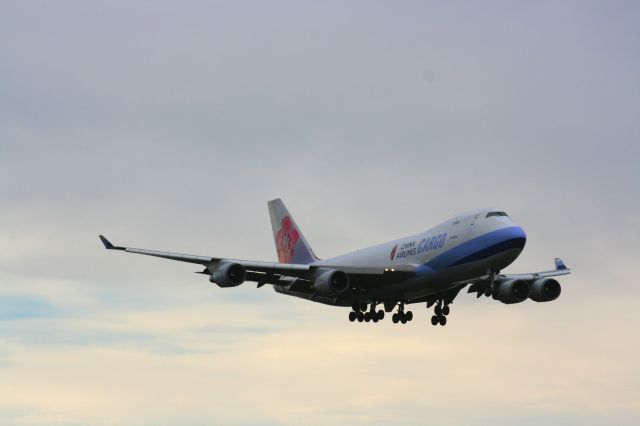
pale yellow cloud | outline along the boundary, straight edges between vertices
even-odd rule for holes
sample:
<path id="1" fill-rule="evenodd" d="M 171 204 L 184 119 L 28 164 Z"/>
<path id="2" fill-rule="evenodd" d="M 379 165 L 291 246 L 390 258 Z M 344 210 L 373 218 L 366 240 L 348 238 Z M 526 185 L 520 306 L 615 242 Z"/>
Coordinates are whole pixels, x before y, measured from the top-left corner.
<path id="1" fill-rule="evenodd" d="M 58 417 L 81 423 L 102 424 L 147 424 L 155 420 L 178 424 L 208 420 L 225 423 L 275 422 L 284 424 L 361 423 L 420 423 L 423 410 L 437 410 L 441 422 L 469 420 L 468 411 L 484 417 L 497 410 L 567 416 L 609 416 L 624 421 L 639 415 L 640 369 L 634 361 L 640 356 L 638 344 L 630 339 L 639 320 L 630 302 L 592 300 L 575 306 L 522 304 L 519 308 L 483 301 L 476 303 L 466 300 L 456 304 L 449 326 L 434 328 L 427 323 L 424 311 L 415 307 L 416 321 L 403 327 L 391 324 L 348 324 L 344 311 L 302 302 L 286 306 L 265 306 L 258 310 L 242 306 L 216 306 L 199 303 L 195 309 L 156 310 L 114 315 L 103 313 L 89 319 L 33 319 L 24 321 L 43 327 L 52 326 L 52 333 L 78 334 L 82 336 L 108 334 L 111 339 L 41 344 L 9 339 L 1 349 L 10 355 L 11 368 L 1 369 L 0 410 L 28 406 L 34 415 L 16 415 L 13 424 L 33 424 Z M 610 313 L 606 322 L 591 314 L 604 309 Z M 282 317 L 305 318 L 283 322 Z"/>

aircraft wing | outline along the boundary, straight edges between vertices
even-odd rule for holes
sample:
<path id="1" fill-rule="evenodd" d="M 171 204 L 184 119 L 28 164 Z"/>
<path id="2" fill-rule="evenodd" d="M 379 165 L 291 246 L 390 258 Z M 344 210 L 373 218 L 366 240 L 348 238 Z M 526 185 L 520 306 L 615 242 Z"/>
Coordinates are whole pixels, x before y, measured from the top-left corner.
<path id="1" fill-rule="evenodd" d="M 544 278 L 557 276 L 570 274 L 571 270 L 567 268 L 563 261 L 559 258 L 555 258 L 556 269 L 538 272 L 527 273 L 519 274 L 504 274 L 496 275 L 495 278 L 506 279 L 533 280 L 540 278 Z M 489 281 L 491 276 L 487 275 L 473 280 L 470 283 L 479 282 Z"/>
<path id="2" fill-rule="evenodd" d="M 416 268 L 409 265 L 392 270 L 381 268 L 356 268 L 326 265 L 319 266 L 303 264 L 294 264 L 274 262 L 245 260 L 226 258 L 185 254 L 120 246 L 115 245 L 102 235 L 98 236 L 106 249 L 151 256 L 178 261 L 202 265 L 207 268 L 201 273 L 209 274 L 208 268 L 222 261 L 240 264 L 249 272 L 247 280 L 276 284 L 281 283 L 277 280 L 265 279 L 267 275 L 274 275 L 310 279 L 315 271 L 320 268 L 330 269 L 334 268 L 339 269 L 353 277 L 356 282 L 364 282 L 385 276 L 393 275 L 397 278 L 413 274 Z"/>
<path id="3" fill-rule="evenodd" d="M 291 264 L 233 259 L 217 257 L 192 255 L 128 247 L 114 245 L 104 236 L 100 235 L 99 237 L 106 249 L 123 251 L 129 253 L 141 254 L 151 256 L 178 261 L 209 266 L 223 260 L 235 263 L 239 263 L 249 271 L 280 274 L 294 276 L 306 275 L 310 269 L 310 265 L 295 264 Z"/>
<path id="4" fill-rule="evenodd" d="M 571 271 L 560 258 L 555 258 L 555 263 L 556 269 L 538 272 L 519 274 L 501 274 L 494 277 L 495 280 L 515 280 L 534 281 L 540 278 L 545 278 L 569 274 L 571 273 Z M 491 277 L 487 274 L 486 276 L 470 281 L 471 286 L 469 288 L 467 292 L 470 293 L 477 293 L 477 297 L 480 297 L 491 285 Z"/>
<path id="5" fill-rule="evenodd" d="M 510 279 L 533 280 L 539 278 L 544 278 L 563 275 L 570 274 L 571 271 L 564 263 L 560 258 L 554 258 L 556 269 L 539 272 L 520 274 L 514 274 L 500 275 L 500 277 L 505 277 Z"/>

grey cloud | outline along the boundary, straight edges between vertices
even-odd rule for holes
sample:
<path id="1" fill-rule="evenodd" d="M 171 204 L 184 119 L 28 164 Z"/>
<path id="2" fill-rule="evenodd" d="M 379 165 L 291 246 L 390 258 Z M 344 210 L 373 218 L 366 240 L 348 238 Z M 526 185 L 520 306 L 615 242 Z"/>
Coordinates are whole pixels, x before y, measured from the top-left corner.
<path id="1" fill-rule="evenodd" d="M 272 260 L 275 256 L 264 201 L 282 195 L 316 251 L 324 257 L 422 230 L 456 213 L 482 206 L 504 207 L 528 232 L 527 250 L 510 269 L 517 272 L 550 267 L 553 256 L 562 256 L 575 272 L 563 282 L 563 297 L 552 307 L 521 305 L 516 318 L 540 319 L 547 308 L 556 344 L 588 358 L 588 367 L 610 372 L 603 354 L 590 354 L 600 340 L 622 350 L 627 338 L 608 340 L 620 325 L 637 326 L 637 314 L 617 312 L 616 302 L 639 296 L 634 280 L 640 224 L 637 218 L 639 186 L 640 35 L 637 4 L 629 2 L 442 4 L 426 2 L 276 2 L 119 3 L 62 1 L 6 3 L 0 6 L 0 314 L 6 332 L 21 323 L 13 339 L 0 341 L 28 352 L 43 337 L 35 331 L 48 321 L 63 317 L 51 340 L 59 343 L 65 332 L 77 331 L 75 346 L 157 347 L 211 350 L 191 343 L 194 334 L 204 341 L 225 333 L 231 345 L 264 335 L 276 342 L 287 321 L 344 331 L 340 312 L 248 287 L 224 291 L 212 286 L 190 266 L 103 251 L 96 234 L 104 233 L 118 243 L 184 252 Z M 186 309 L 204 315 L 177 331 L 146 334 L 132 325 L 114 336 L 108 328 L 73 328 L 68 318 L 93 319 L 160 310 Z M 604 416 L 580 414 L 585 403 L 558 394 L 574 411 L 530 404 L 525 397 L 510 400 L 503 414 L 486 411 L 472 413 L 479 422 L 523 423 L 553 419 L 568 423 L 606 423 Z M 331 405 L 323 418 L 358 423 L 364 408 L 384 419 L 398 417 L 399 403 L 381 397 L 373 403 Z M 549 339 L 540 323 L 520 338 L 493 337 L 495 347 L 534 349 Z M 467 325 L 488 321 L 499 306 L 462 296 L 454 313 L 474 312 Z M 402 368 L 396 375 L 415 387 L 428 378 Z M 421 422 L 420 403 L 407 402 L 405 422 Z M 608 406 L 601 411 L 624 424 L 631 411 Z M 282 424 L 303 419 L 264 409 L 271 422 Z M 1 359 L 15 375 L 26 374 L 14 358 Z M 511 315 L 493 323 L 495 334 L 507 330 Z M 385 328 L 372 338 L 386 340 L 403 332 Z M 462 385 L 455 397 L 473 399 L 470 384 Z M 470 413 L 438 420 L 467 424 Z M 595 331 L 589 343 L 581 326 L 586 320 Z M 442 381 L 453 377 L 454 367 L 439 359 L 446 366 Z M 259 323 L 234 327 L 235 321 L 246 317 Z M 429 327 L 411 338 L 433 338 Z M 559 369 L 557 380 L 578 381 Z M 272 380 L 262 364 L 252 370 Z M 351 378 L 331 383 L 348 388 Z M 284 340 L 284 346 L 299 343 L 300 337 Z M 525 372 L 523 381 L 533 380 L 534 372 Z M 590 392 L 598 385 L 584 382 Z M 364 360 L 381 359 L 369 353 Z"/>

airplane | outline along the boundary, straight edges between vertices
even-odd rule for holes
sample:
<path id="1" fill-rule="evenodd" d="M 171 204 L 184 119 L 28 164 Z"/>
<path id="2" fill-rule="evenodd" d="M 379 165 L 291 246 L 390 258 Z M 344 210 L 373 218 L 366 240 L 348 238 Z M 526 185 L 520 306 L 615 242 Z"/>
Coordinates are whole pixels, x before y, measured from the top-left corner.
<path id="1" fill-rule="evenodd" d="M 404 307 L 410 304 L 425 303 L 427 309 L 434 306 L 431 324 L 445 326 L 451 305 L 460 291 L 468 285 L 468 293 L 492 298 L 505 304 L 514 304 L 530 299 L 536 302 L 549 302 L 558 298 L 562 288 L 554 277 L 571 273 L 561 259 L 555 258 L 555 269 L 546 271 L 522 274 L 503 274 L 499 272 L 517 259 L 526 244 L 526 233 L 504 211 L 497 209 L 480 209 L 456 216 L 424 232 L 323 260 L 317 257 L 283 202 L 280 198 L 268 201 L 268 206 L 277 254 L 278 262 L 257 261 L 182 254 L 118 246 L 114 245 L 102 235 L 98 236 L 106 249 L 116 250 L 202 265 L 205 269 L 197 273 L 209 275 L 209 281 L 223 288 L 239 286 L 246 281 L 256 282 L 258 289 L 268 283 L 279 293 L 329 305 L 351 308 L 348 317 L 351 322 L 377 322 L 397 308 L 391 322 L 405 324 L 413 319 L 413 313 Z M 385 309 L 376 310 L 381 303 Z"/>

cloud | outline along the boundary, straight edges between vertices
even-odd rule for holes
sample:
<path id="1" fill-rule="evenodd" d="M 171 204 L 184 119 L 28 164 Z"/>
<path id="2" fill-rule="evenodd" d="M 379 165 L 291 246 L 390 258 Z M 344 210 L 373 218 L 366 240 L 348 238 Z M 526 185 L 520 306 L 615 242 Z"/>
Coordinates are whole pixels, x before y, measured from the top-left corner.
<path id="1" fill-rule="evenodd" d="M 638 318 L 629 302 L 593 300 L 582 304 L 503 306 L 483 306 L 464 299 L 455 304 L 451 324 L 442 329 L 426 325 L 426 314 L 416 307 L 416 321 L 401 329 L 388 322 L 377 325 L 345 324 L 343 310 L 332 314 L 321 307 L 293 305 L 286 312 L 271 305 L 262 310 L 244 311 L 234 306 L 199 309 L 131 313 L 94 320 L 78 319 L 68 325 L 35 318 L 32 322 L 47 322 L 49 335 L 78 335 L 80 341 L 30 339 L 19 326 L 16 331 L 27 339 L 5 342 L 3 352 L 10 352 L 14 366 L 4 373 L 3 409 L 28 405 L 37 413 L 65 413 L 71 420 L 106 419 L 105 423 L 125 424 L 164 421 L 170 424 L 182 421 L 198 424 L 212 418 L 225 423 L 249 423 L 263 420 L 277 424 L 316 424 L 331 421 L 354 424 L 387 422 L 394 418 L 400 423 L 412 424 L 427 411 L 440 423 L 462 423 L 472 412 L 481 424 L 564 418 L 571 423 L 610 417 L 620 424 L 632 424 L 638 413 L 637 373 L 632 366 L 639 349 L 632 342 L 621 352 L 619 342 L 631 333 Z M 603 309 L 619 327 L 614 331 L 590 312 Z M 164 343 L 178 344 L 182 351 L 156 350 Z M 114 339 L 89 338 L 106 334 Z"/>
<path id="2" fill-rule="evenodd" d="M 631 339 L 640 321 L 632 302 L 640 294 L 633 281 L 640 229 L 637 218 L 640 69 L 638 7 L 630 4 L 465 5 L 279 2 L 268 3 L 155 2 L 151 4 L 59 2 L 9 3 L 0 6 L 0 170 L 0 418 L 2 424 L 384 424 L 469 424 L 634 424 L 640 406 L 637 344 Z M 426 229 L 457 213 L 486 205 L 503 208 L 528 231 L 526 251 L 507 272 L 549 269 L 553 257 L 561 256 L 575 271 L 562 280 L 563 294 L 556 303 L 507 306 L 461 294 L 446 329 L 430 327 L 423 307 L 415 307 L 416 321 L 404 327 L 346 323 L 346 311 L 276 295 L 268 286 L 219 289 L 189 265 L 104 251 L 96 236 L 102 232 L 119 244 L 198 254 L 267 260 L 276 258 L 264 201 L 282 195 L 317 254 L 327 257 Z"/>
<path id="3" fill-rule="evenodd" d="M 48 316 L 52 314 L 53 310 L 52 306 L 45 301 L 41 299 L 27 295 L 3 295 L 0 305 L 0 320 L 13 320 L 23 318 Z"/>

